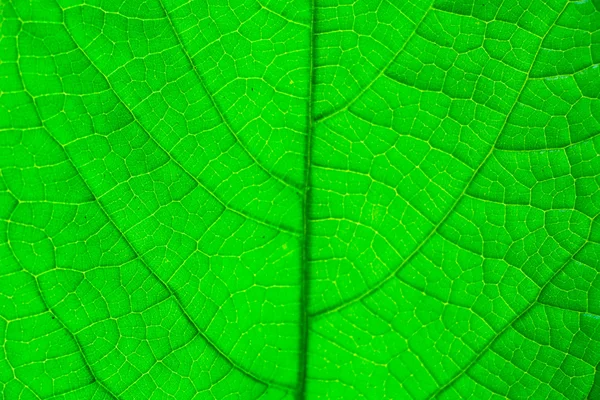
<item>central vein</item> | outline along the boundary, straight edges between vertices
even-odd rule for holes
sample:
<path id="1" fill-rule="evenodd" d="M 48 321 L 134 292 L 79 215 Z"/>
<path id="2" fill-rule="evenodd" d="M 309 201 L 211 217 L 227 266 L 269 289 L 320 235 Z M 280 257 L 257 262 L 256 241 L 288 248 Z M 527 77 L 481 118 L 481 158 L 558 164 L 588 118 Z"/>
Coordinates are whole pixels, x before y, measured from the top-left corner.
<path id="1" fill-rule="evenodd" d="M 301 400 L 305 398 L 306 377 L 308 350 L 309 326 L 310 322 L 308 313 L 309 291 L 309 260 L 310 238 L 310 227 L 309 223 L 310 209 L 312 139 L 314 128 L 313 108 L 314 104 L 315 44 L 316 0 L 311 0 L 311 18 L 309 36 L 309 91 L 307 113 L 307 132 L 305 144 L 304 186 L 302 193 L 302 225 L 300 291 L 300 314 L 299 325 L 300 329 L 299 336 L 300 340 L 299 347 L 300 354 L 298 372 L 298 384 L 296 394 L 296 399 Z"/>

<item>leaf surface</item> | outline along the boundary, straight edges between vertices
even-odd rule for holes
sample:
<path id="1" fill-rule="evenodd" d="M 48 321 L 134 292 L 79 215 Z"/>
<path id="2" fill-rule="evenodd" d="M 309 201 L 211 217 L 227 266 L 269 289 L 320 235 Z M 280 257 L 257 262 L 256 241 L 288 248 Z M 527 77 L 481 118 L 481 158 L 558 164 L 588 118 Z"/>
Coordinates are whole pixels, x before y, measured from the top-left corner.
<path id="1" fill-rule="evenodd" d="M 0 48 L 0 391 L 5 399 L 405 399 L 560 399 L 592 399 L 600 397 L 600 103 L 600 5 L 597 0 L 458 1 L 326 0 L 146 0 L 2 0 Z"/>

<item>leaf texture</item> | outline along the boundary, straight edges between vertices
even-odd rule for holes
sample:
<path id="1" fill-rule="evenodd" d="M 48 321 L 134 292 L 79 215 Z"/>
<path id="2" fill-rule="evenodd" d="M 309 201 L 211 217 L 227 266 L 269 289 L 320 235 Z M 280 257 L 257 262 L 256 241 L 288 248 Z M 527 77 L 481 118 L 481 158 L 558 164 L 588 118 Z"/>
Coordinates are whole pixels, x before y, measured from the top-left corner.
<path id="1" fill-rule="evenodd" d="M 0 0 L 0 392 L 4 399 L 504 399 L 593 399 L 600 398 L 600 35 L 600 1 L 549 0 L 350 0 Z"/>

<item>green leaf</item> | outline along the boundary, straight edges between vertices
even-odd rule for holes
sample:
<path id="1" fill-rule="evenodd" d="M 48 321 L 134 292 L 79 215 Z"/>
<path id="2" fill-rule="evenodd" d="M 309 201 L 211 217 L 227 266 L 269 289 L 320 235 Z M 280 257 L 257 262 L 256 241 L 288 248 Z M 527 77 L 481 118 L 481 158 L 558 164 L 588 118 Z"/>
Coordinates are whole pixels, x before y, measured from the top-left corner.
<path id="1" fill-rule="evenodd" d="M 600 2 L 596 0 L 414 0 L 186 0 L 2 0 L 0 28 L 0 391 L 4 399 L 412 399 L 569 399 L 600 398 L 600 151 Z"/>

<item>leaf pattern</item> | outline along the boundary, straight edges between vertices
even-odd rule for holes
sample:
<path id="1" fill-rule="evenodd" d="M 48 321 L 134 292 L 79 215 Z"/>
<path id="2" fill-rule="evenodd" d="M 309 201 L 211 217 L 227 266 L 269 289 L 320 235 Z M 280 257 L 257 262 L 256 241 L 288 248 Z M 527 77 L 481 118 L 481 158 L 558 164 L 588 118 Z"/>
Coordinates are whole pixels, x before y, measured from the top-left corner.
<path id="1" fill-rule="evenodd" d="M 593 399 L 600 396 L 600 84 L 600 3 L 596 0 L 462 0 L 184 0 L 3 0 L 0 4 L 0 389 L 3 399 L 321 399 Z"/>

